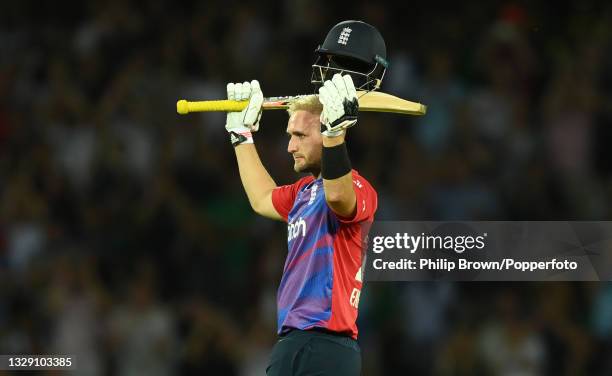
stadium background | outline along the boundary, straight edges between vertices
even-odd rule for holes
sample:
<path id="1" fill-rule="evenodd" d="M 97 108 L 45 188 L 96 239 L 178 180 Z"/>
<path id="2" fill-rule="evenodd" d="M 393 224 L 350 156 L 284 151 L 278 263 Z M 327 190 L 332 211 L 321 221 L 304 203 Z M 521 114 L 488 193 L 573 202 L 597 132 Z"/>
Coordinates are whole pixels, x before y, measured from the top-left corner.
<path id="1" fill-rule="evenodd" d="M 258 218 L 250 211 L 220 114 L 177 116 L 174 105 L 178 98 L 223 98 L 226 82 L 259 79 L 266 96 L 308 93 L 312 52 L 331 26 L 342 19 L 362 19 L 378 27 L 386 39 L 391 63 L 382 90 L 429 105 L 429 114 L 422 118 L 365 113 L 347 138 L 353 164 L 379 191 L 378 220 L 607 220 L 612 218 L 610 140 L 612 113 L 612 7 L 602 2 L 492 2 L 385 5 L 362 1 L 340 4 L 322 1 L 194 2 L 179 6 L 164 0 L 147 2 L 105 0 L 60 6 L 54 3 L 1 2 L 0 20 L 0 354 L 35 353 L 69 353 L 77 356 L 82 375 L 258 375 L 275 340 L 275 294 L 286 252 L 285 225 Z M 363 290 L 359 322 L 365 375 L 611 375 L 612 287 L 609 283 L 552 283 L 371 283 Z M 286 148 L 285 113 L 267 111 L 255 139 L 263 160 L 278 184 L 295 180 Z"/>

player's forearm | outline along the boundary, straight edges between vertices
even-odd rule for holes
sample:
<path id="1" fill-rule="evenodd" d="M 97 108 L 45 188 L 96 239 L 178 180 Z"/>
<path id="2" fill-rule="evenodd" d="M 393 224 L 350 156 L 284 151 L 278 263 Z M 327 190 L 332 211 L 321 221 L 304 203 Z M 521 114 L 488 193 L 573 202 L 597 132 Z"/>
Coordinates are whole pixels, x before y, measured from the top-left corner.
<path id="1" fill-rule="evenodd" d="M 326 173 L 323 173 L 323 183 L 326 201 L 332 210 L 336 213 L 344 217 L 348 217 L 353 214 L 356 206 L 356 197 L 353 185 L 352 175 L 348 156 L 344 155 L 343 159 L 337 151 L 331 154 L 325 154 L 322 160 L 322 167 Z M 324 148 L 339 148 L 344 147 L 344 134 L 336 137 L 322 137 L 323 141 L 324 153 L 330 150 Z M 340 171 L 346 171 L 342 176 L 336 176 L 343 172 Z"/>
<path id="2" fill-rule="evenodd" d="M 271 192 L 277 185 L 264 167 L 259 157 L 254 144 L 243 144 L 235 147 L 235 151 L 237 159 L 241 181 L 253 210 L 260 213 L 265 200 L 267 200 Z"/>

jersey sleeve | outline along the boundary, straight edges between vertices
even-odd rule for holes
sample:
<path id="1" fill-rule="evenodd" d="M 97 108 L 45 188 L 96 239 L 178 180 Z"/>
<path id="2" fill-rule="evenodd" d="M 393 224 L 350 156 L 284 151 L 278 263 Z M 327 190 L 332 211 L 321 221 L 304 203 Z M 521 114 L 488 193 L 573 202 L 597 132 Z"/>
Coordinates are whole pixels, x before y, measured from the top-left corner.
<path id="1" fill-rule="evenodd" d="M 287 222 L 289 213 L 293 207 L 297 194 L 300 188 L 310 180 L 313 178 L 306 177 L 301 179 L 294 183 L 289 185 L 285 185 L 279 186 L 273 189 L 271 198 L 273 206 L 282 218 Z"/>
<path id="2" fill-rule="evenodd" d="M 356 199 L 356 210 L 353 217 L 343 217 L 336 215 L 340 223 L 349 224 L 357 223 L 368 220 L 372 220 L 377 209 L 377 193 L 368 181 L 353 171 L 353 187 L 355 191 Z"/>

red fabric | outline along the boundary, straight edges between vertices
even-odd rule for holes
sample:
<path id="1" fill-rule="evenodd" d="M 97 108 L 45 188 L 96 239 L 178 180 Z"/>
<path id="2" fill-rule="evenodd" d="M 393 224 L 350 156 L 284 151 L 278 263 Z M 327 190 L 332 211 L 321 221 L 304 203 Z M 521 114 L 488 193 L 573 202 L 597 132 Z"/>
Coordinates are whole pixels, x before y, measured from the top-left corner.
<path id="1" fill-rule="evenodd" d="M 300 179 L 295 183 L 288 185 L 279 186 L 272 191 L 272 202 L 275 209 L 284 220 L 287 221 L 289 213 L 293 207 L 296 196 L 300 189 L 305 185 L 315 180 L 313 176 L 308 176 Z"/>
<path id="2" fill-rule="evenodd" d="M 359 310 L 350 303 L 360 296 L 363 283 L 356 278 L 362 266 L 366 247 L 365 238 L 372 224 L 377 207 L 377 193 L 369 183 L 353 169 L 353 180 L 357 203 L 355 215 L 351 218 L 342 218 L 337 216 L 340 223 L 339 229 L 334 240 L 334 275 L 332 295 L 332 315 L 327 327 L 329 330 L 346 333 L 356 340 L 358 333 L 356 322 Z"/>
<path id="3" fill-rule="evenodd" d="M 356 197 L 356 210 L 352 218 L 345 218 L 337 215 L 339 222 L 346 224 L 359 223 L 373 216 L 377 208 L 377 193 L 366 179 L 359 175 L 356 170 L 352 170 L 353 180 L 353 185 Z"/>

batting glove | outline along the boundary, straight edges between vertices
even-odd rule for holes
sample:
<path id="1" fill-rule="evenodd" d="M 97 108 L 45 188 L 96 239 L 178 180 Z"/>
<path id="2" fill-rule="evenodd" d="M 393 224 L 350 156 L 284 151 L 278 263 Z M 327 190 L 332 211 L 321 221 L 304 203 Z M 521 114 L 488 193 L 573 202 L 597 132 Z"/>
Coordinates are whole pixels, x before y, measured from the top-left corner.
<path id="1" fill-rule="evenodd" d="M 262 113 L 263 95 L 258 81 L 254 80 L 250 82 L 238 83 L 227 83 L 227 94 L 229 100 L 249 100 L 247 107 L 240 112 L 228 112 L 226 122 L 225 129 L 229 132 L 231 141 L 234 146 L 245 143 L 253 143 L 252 132 L 256 132 L 259 127 L 259 122 Z"/>
<path id="2" fill-rule="evenodd" d="M 359 107 L 356 90 L 350 75 L 345 75 L 335 74 L 331 80 L 327 80 L 319 89 L 319 99 L 323 106 L 323 110 L 320 117 L 321 123 L 327 128 L 321 133 L 325 136 L 330 137 L 335 137 L 343 134 L 344 130 L 356 124 Z"/>

